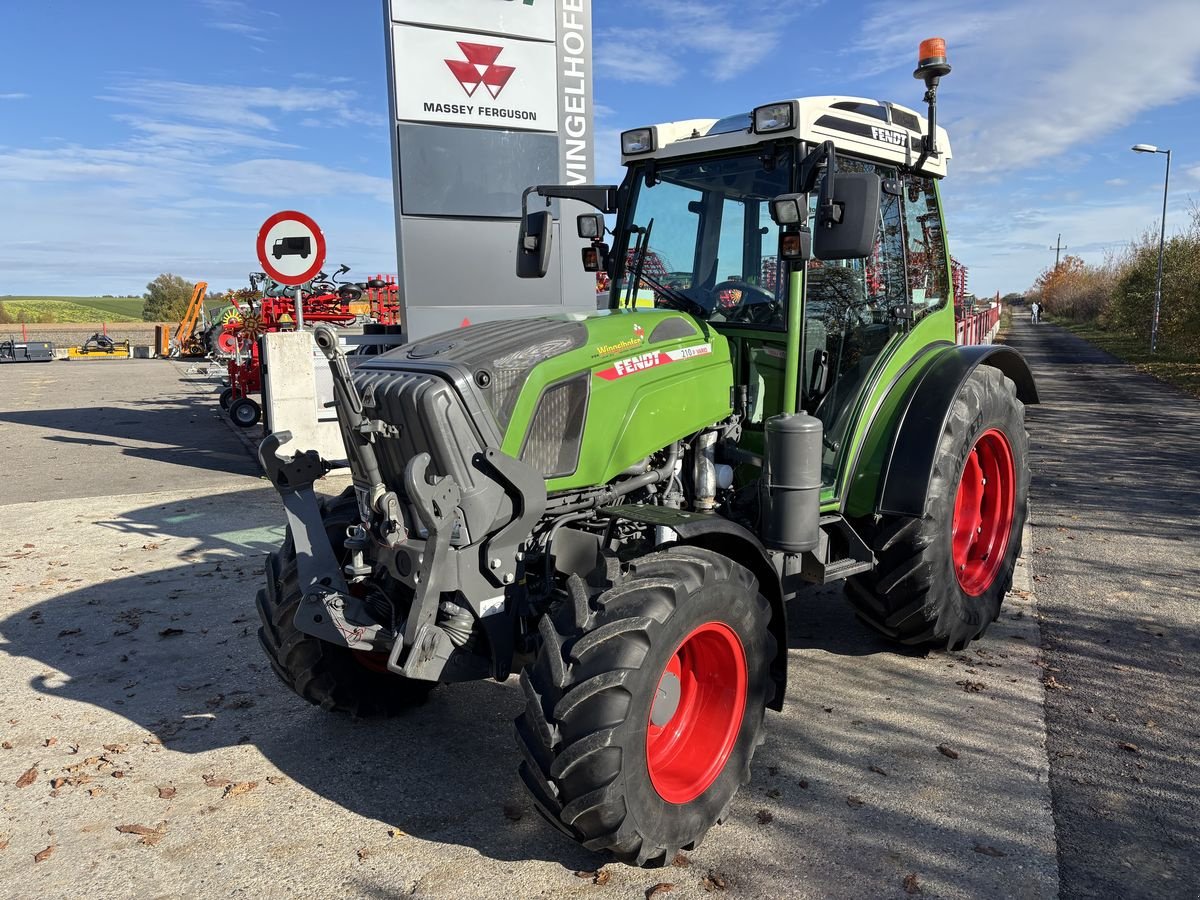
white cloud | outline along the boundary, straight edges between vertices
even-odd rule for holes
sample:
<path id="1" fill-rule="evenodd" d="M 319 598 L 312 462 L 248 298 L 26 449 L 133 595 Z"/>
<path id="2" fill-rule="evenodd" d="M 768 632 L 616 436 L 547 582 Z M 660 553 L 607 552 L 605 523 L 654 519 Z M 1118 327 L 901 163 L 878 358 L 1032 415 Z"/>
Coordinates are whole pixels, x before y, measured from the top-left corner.
<path id="1" fill-rule="evenodd" d="M 1129 183 L 1127 179 L 1117 177 L 1104 180 L 1105 185 L 1115 187 L 1125 186 Z"/>
<path id="2" fill-rule="evenodd" d="M 952 124 L 957 172 L 991 174 L 1030 167 L 1130 124 L 1141 113 L 1200 94 L 1200 29 L 1195 28 L 1195 0 L 1157 0 L 1135 4 L 1105 0 L 1064 0 L 1050 5 L 1039 0 L 1020 0 L 1004 8 L 981 13 L 975 0 L 914 0 L 900 5 L 878 5 L 868 11 L 862 39 L 855 51 L 871 54 L 867 75 L 903 68 L 906 77 L 920 39 L 929 35 L 931 21 L 946 39 L 953 72 L 943 83 L 941 93 L 943 121 Z"/>
<path id="3" fill-rule="evenodd" d="M 646 0 L 637 6 L 637 25 L 603 29 L 597 32 L 594 59 L 597 75 L 621 81 L 667 85 L 689 75 L 719 82 L 727 81 L 747 71 L 770 55 L 775 49 L 786 25 L 800 14 L 800 3 L 791 3 L 785 11 L 776 3 L 765 0 L 747 0 L 737 3 L 695 0 Z"/>
<path id="4" fill-rule="evenodd" d="M 237 193 L 263 197 L 293 197 L 299 195 L 316 196 L 350 194 L 368 195 L 382 202 L 390 203 L 392 199 L 392 183 L 390 179 L 344 170 L 334 169 L 315 163 L 298 160 L 278 159 L 254 159 L 234 164 L 224 168 L 218 173 L 217 182 L 225 190 Z"/>
<path id="5" fill-rule="evenodd" d="M 20 92 L 11 92 L 7 93 L 0 93 L 0 100 L 19 100 L 26 99 L 30 96 L 26 93 Z"/>

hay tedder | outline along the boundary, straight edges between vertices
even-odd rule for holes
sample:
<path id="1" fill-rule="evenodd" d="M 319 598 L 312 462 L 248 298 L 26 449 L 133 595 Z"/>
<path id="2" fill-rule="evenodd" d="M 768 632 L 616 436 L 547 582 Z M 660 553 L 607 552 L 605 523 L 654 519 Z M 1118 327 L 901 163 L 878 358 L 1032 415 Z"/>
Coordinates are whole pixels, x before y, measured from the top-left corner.
<path id="1" fill-rule="evenodd" d="M 336 464 L 312 451 L 279 457 L 286 434 L 268 434 L 259 455 L 287 510 L 288 537 L 268 561 L 258 604 L 261 646 L 289 689 L 324 709 L 361 716 L 394 714 L 421 701 L 440 683 L 518 675 L 524 706 L 514 726 L 520 776 L 545 819 L 569 838 L 635 865 L 665 865 L 727 817 L 762 739 L 766 709 L 781 710 L 788 678 L 788 601 L 805 599 L 808 585 L 844 582 L 846 599 L 862 620 L 898 645 L 959 648 L 982 635 L 999 615 L 1020 550 L 1029 483 L 1024 404 L 1038 402 L 1034 380 L 1022 356 L 1004 346 L 958 344 L 941 186 L 951 156 L 947 133 L 936 124 L 936 88 L 949 70 L 943 41 L 923 42 L 915 75 L 925 82 L 926 114 L 889 102 L 841 95 L 785 99 L 728 117 L 669 122 L 624 132 L 622 184 L 530 187 L 516 250 L 518 276 L 543 278 L 550 267 L 551 197 L 583 201 L 598 211 L 577 217 L 584 267 L 610 276 L 607 310 L 478 324 L 417 341 L 349 367 L 332 329 L 318 324 L 315 337 L 329 362 L 352 487 L 338 497 L 319 499 L 313 484 Z"/>

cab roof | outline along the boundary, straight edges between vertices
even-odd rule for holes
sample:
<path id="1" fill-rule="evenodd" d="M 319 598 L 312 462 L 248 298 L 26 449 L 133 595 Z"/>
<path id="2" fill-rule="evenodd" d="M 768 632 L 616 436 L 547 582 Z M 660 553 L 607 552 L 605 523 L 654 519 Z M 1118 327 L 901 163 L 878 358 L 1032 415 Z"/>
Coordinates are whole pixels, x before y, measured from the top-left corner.
<path id="1" fill-rule="evenodd" d="M 926 117 L 913 110 L 891 102 L 848 96 L 818 96 L 777 102 L 792 104 L 793 122 L 790 128 L 762 133 L 754 133 L 751 112 L 718 119 L 696 119 L 650 125 L 654 135 L 652 151 L 622 155 L 622 163 L 627 165 L 648 158 L 668 158 L 734 149 L 791 136 L 811 144 L 832 140 L 840 151 L 856 156 L 899 165 L 913 166 L 920 157 L 927 125 Z M 952 154 L 947 132 L 940 125 L 937 130 L 937 153 L 924 161 L 921 171 L 937 177 L 944 177 Z"/>

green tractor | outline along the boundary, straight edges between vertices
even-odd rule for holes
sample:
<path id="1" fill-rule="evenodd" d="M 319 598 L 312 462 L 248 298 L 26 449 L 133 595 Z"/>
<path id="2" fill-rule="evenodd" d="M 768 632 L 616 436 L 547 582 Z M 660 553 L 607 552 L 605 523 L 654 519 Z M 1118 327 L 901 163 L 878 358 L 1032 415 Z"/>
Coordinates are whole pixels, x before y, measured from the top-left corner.
<path id="1" fill-rule="evenodd" d="M 286 508 L 289 537 L 269 559 L 259 602 L 261 642 L 277 674 L 293 691 L 322 708 L 363 716 L 392 714 L 423 700 L 438 683 L 518 675 L 526 706 L 515 724 L 521 776 L 546 819 L 580 844 L 637 865 L 663 865 L 723 820 L 763 738 L 764 710 L 782 708 L 787 673 L 786 604 L 811 585 L 844 580 L 847 599 L 864 622 L 903 645 L 962 648 L 996 620 L 1019 554 L 1029 481 L 1023 404 L 1038 402 L 1033 377 L 1020 355 L 1002 346 L 957 346 L 939 182 L 951 153 L 945 131 L 936 126 L 936 87 L 949 68 L 938 45 L 923 45 L 917 76 L 926 81 L 927 116 L 894 104 L 850 97 L 817 97 L 773 103 L 731 118 L 674 122 L 624 133 L 622 185 L 532 187 L 525 197 L 581 199 L 599 210 L 578 218 L 584 266 L 612 277 L 607 311 L 465 326 L 364 360 L 351 371 L 333 332 L 320 325 L 315 336 L 330 362 L 352 485 L 340 498 L 318 499 L 313 484 L 334 465 L 311 451 L 279 458 L 283 434 L 268 435 L 259 455 Z M 527 211 L 519 228 L 518 275 L 545 275 L 552 231 L 549 210 Z"/>

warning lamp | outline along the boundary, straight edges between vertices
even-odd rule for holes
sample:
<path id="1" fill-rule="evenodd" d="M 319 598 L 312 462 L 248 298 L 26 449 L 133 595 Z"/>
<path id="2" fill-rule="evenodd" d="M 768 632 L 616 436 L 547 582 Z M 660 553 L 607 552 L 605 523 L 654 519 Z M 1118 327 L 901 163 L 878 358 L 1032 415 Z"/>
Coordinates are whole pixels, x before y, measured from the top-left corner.
<path id="1" fill-rule="evenodd" d="M 923 40 L 919 45 L 918 64 L 913 74 L 915 78 L 928 81 L 930 77 L 941 77 L 950 73 L 951 68 L 947 60 L 945 39 L 938 37 Z"/>

